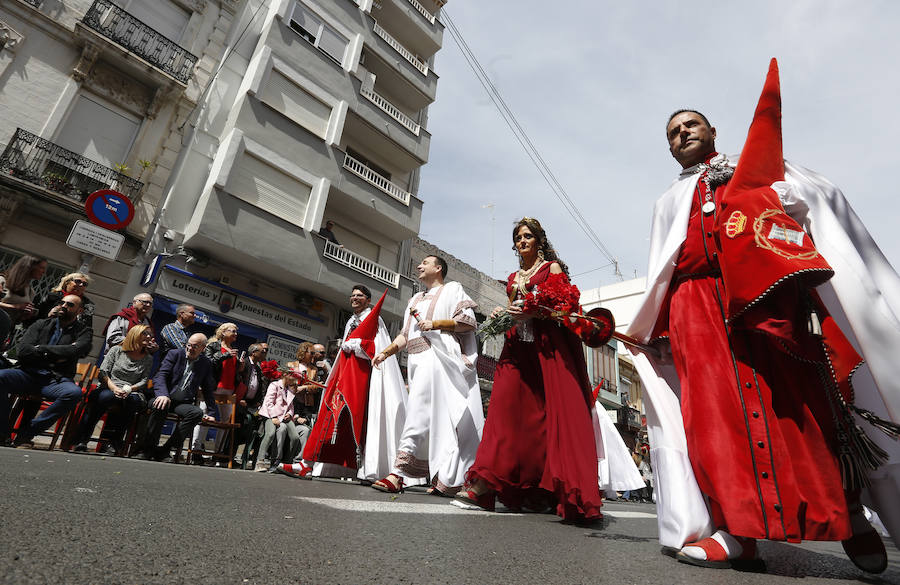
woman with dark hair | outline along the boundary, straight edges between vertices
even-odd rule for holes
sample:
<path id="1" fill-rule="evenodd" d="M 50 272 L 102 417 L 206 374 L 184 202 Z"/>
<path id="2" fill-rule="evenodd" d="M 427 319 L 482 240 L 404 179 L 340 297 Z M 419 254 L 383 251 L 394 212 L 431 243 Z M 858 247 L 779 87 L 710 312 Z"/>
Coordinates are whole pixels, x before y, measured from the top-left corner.
<path id="1" fill-rule="evenodd" d="M 563 520 L 588 521 L 600 518 L 601 497 L 598 484 L 598 462 L 592 418 L 592 395 L 581 341 L 576 335 L 554 320 L 537 318 L 522 312 L 522 298 L 554 274 L 567 274 L 567 267 L 558 257 L 537 219 L 525 217 L 513 229 L 514 249 L 519 257 L 520 269 L 508 277 L 507 291 L 510 301 L 508 308 L 496 307 L 494 315 L 506 309 L 517 323 L 508 333 L 495 372 L 490 404 L 482 439 L 474 465 L 467 472 L 467 488 L 456 495 L 458 500 L 492 511 L 495 497 L 512 509 L 544 510 L 553 505 Z"/>
<path id="2" fill-rule="evenodd" d="M 86 274 L 78 272 L 73 272 L 62 277 L 58 285 L 54 288 L 37 303 L 36 312 L 36 318 L 44 318 L 48 315 L 50 310 L 59 303 L 63 296 L 70 295 L 74 295 L 79 296 L 82 300 L 83 312 L 79 315 L 79 319 L 88 320 L 92 318 L 94 310 L 94 304 L 84 293 L 91 281 L 90 277 Z"/>
<path id="3" fill-rule="evenodd" d="M 124 430 L 133 415 L 146 409 L 147 401 L 144 392 L 147 388 L 153 361 L 150 346 L 153 340 L 152 330 L 147 325 L 136 325 L 129 330 L 122 344 L 111 347 L 105 355 L 99 371 L 100 387 L 90 397 L 86 413 L 80 428 L 74 451 L 86 451 L 89 440 L 98 420 L 112 406 L 118 403 L 120 407 L 117 416 L 108 418 L 106 427 L 110 429 L 110 441 L 106 453 L 118 455 L 122 452 Z"/>
<path id="4" fill-rule="evenodd" d="M 0 286 L 4 291 L 0 305 L 9 315 L 13 326 L 20 322 L 29 321 L 36 315 L 36 309 L 33 303 L 35 294 L 32 288 L 32 281 L 40 279 L 47 270 L 47 259 L 26 254 L 14 263 L 4 275 L 0 277 Z"/>

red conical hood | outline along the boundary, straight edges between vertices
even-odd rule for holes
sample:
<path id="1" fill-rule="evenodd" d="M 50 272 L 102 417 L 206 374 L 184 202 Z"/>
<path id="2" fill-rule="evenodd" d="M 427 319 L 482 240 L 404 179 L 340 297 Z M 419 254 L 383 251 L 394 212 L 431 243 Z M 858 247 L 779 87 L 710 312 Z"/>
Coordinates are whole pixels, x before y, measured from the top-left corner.
<path id="1" fill-rule="evenodd" d="M 790 188 L 784 180 L 781 127 L 781 105 L 777 63 L 772 59 L 764 87 L 737 167 L 723 194 L 715 220 L 719 260 L 725 290 L 726 314 L 731 322 L 750 308 L 758 305 L 791 282 L 798 281 L 805 287 L 815 287 L 828 280 L 834 273 L 800 225 L 785 212 L 778 191 Z M 752 328 L 749 317 L 744 323 Z M 798 298 L 795 306 L 802 306 Z"/>
<path id="2" fill-rule="evenodd" d="M 784 169 L 781 120 L 781 103 L 779 73 L 776 59 L 772 57 L 765 83 L 759 100 L 737 168 L 729 184 L 729 191 L 736 194 L 740 191 L 770 186 L 774 182 L 784 180 Z"/>

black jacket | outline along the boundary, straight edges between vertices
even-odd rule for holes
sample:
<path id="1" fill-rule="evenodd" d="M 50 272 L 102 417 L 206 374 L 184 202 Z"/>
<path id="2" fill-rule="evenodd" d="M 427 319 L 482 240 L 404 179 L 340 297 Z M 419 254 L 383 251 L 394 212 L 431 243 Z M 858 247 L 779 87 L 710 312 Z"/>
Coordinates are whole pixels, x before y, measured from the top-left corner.
<path id="1" fill-rule="evenodd" d="M 18 366 L 29 369 L 47 369 L 59 376 L 69 378 L 74 377 L 78 360 L 84 357 L 90 352 L 92 343 L 92 329 L 90 325 L 77 319 L 63 329 L 60 337 L 56 344 L 48 345 L 59 318 L 51 318 L 39 319 L 28 328 L 17 346 Z"/>
<path id="2" fill-rule="evenodd" d="M 153 379 L 153 391 L 156 397 L 168 397 L 181 386 L 187 362 L 186 349 L 176 348 L 167 352 L 163 359 L 159 369 Z M 198 390 L 202 393 L 207 409 L 207 414 L 218 419 L 218 410 L 215 406 L 214 393 L 216 386 L 216 382 L 212 374 L 212 366 L 208 358 L 202 354 L 192 363 L 191 370 L 193 375 L 192 383 L 188 389 L 188 402 L 192 402 L 198 396 Z"/>

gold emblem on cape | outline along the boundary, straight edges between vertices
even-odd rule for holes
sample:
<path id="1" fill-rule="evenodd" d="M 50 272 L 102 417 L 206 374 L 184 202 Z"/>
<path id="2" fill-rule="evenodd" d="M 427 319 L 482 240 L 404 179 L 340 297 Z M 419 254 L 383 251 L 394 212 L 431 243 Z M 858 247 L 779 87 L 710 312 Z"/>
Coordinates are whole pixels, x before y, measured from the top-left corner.
<path id="1" fill-rule="evenodd" d="M 729 217 L 725 225 L 725 233 L 729 238 L 733 238 L 742 233 L 746 227 L 747 221 L 747 216 L 737 209 Z"/>
<path id="2" fill-rule="evenodd" d="M 794 230 L 777 224 L 773 218 L 786 213 L 782 210 L 772 209 L 765 209 L 754 221 L 753 228 L 755 235 L 755 241 L 758 247 L 768 250 L 788 260 L 808 260 L 819 256 L 818 252 L 814 247 L 810 250 L 798 253 L 792 253 L 772 243 L 774 241 L 782 241 L 787 245 L 792 245 L 802 249 L 804 245 L 805 232 Z M 772 224 L 766 229 L 766 219 Z"/>

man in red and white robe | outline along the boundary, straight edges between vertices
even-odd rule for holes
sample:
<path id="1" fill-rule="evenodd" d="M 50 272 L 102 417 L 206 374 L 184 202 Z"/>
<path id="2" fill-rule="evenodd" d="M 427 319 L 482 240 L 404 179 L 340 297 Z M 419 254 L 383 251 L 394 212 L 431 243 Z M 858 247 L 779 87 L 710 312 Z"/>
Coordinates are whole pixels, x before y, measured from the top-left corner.
<path id="1" fill-rule="evenodd" d="M 655 205 L 647 293 L 627 334 L 658 347 L 661 355 L 635 354 L 635 363 L 645 385 L 652 458 L 657 480 L 660 543 L 684 562 L 713 567 L 758 564 L 755 539 L 788 540 L 841 540 L 852 560 L 867 571 L 883 571 L 886 559 L 880 540 L 862 516 L 859 484 L 870 484 L 861 494 L 882 516 L 896 539 L 900 518 L 895 505 L 900 470 L 897 443 L 868 427 L 867 435 L 891 457 L 887 463 L 867 471 L 867 480 L 849 477 L 843 420 L 828 392 L 842 390 L 850 402 L 894 423 L 900 414 L 900 365 L 885 356 L 900 340 L 900 281 L 838 190 L 826 179 L 781 159 L 780 100 L 774 63 L 738 168 L 743 186 L 750 176 L 784 222 L 760 231 L 763 213 L 742 218 L 726 200 L 732 194 L 730 171 L 734 164 L 715 150 L 715 130 L 700 112 L 676 111 L 666 127 L 671 154 L 685 170 Z M 798 268 L 769 281 L 772 259 L 752 246 L 735 251 L 735 238 L 750 235 L 755 228 L 758 248 L 805 246 Z M 841 350 L 825 356 L 829 340 Z M 849 364 L 839 382 L 836 370 Z M 739 294 L 744 290 L 757 291 L 746 299 Z M 802 265 L 809 257 L 819 264 Z"/>

